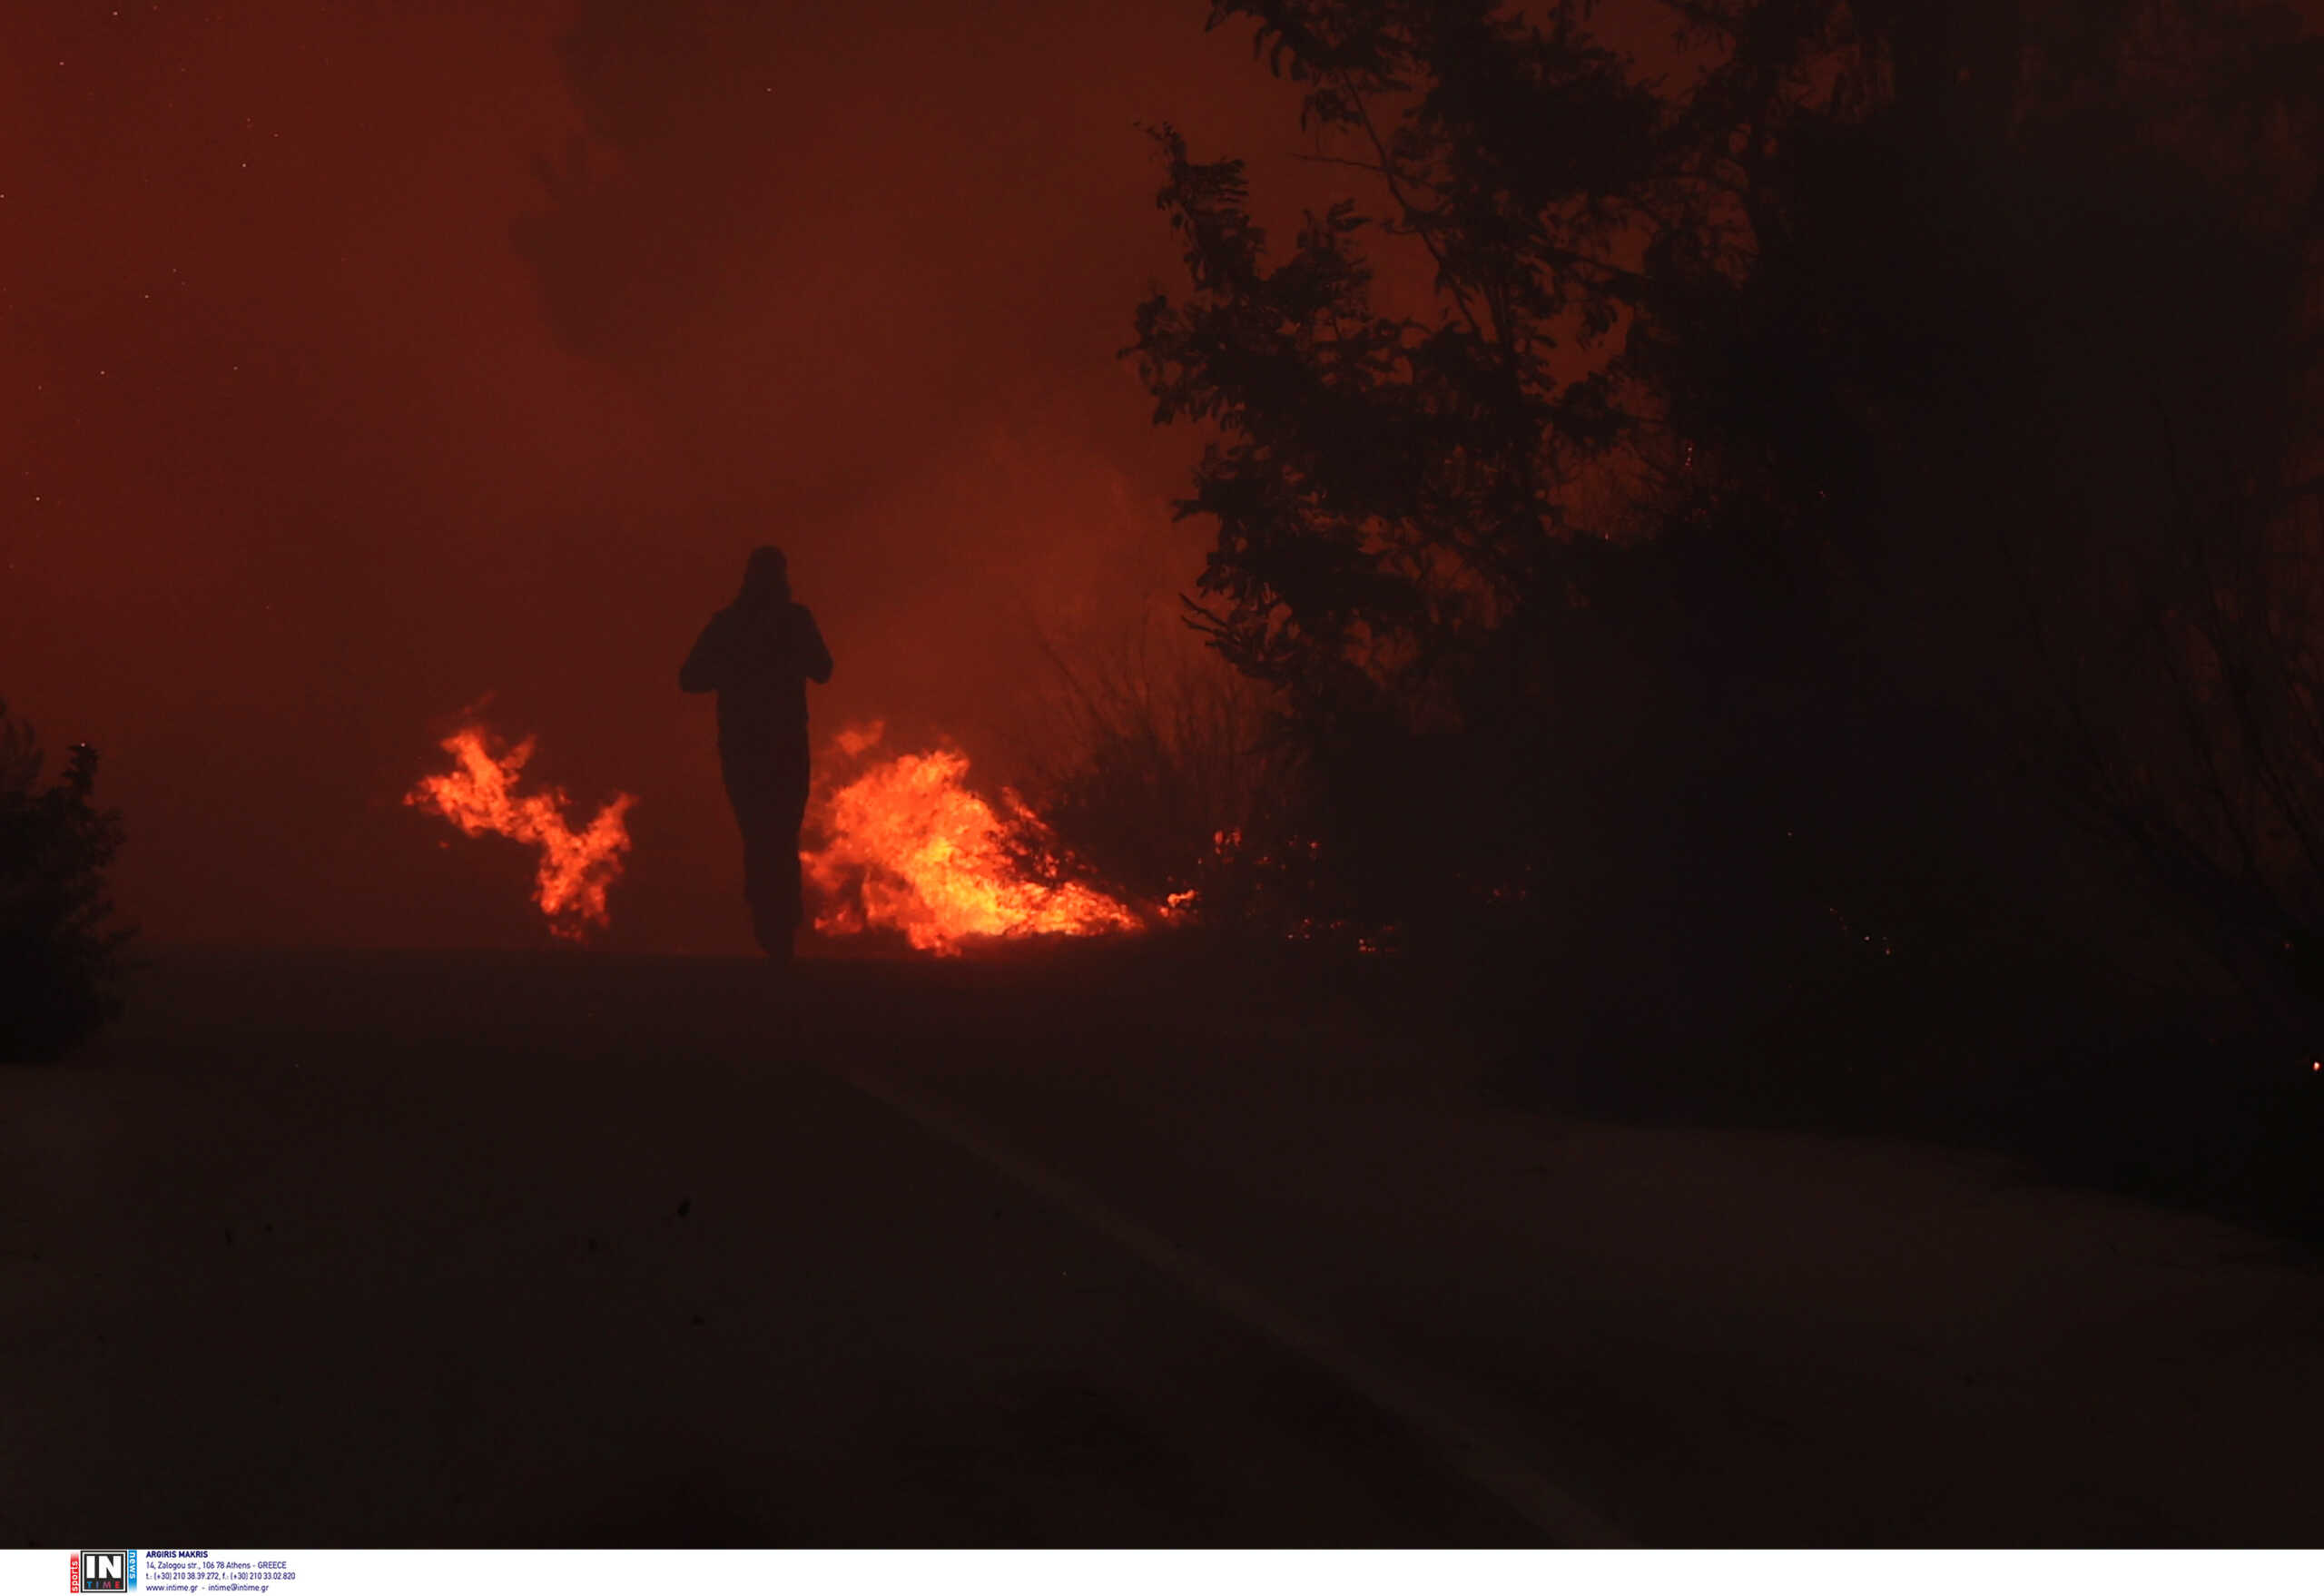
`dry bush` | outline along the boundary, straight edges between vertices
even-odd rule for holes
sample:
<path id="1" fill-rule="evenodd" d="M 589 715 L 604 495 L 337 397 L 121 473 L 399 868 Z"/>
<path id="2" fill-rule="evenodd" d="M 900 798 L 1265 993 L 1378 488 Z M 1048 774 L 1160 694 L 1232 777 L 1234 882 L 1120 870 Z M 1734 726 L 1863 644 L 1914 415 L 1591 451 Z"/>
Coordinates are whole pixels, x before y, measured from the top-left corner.
<path id="1" fill-rule="evenodd" d="M 1290 914 L 1301 780 L 1297 762 L 1275 734 L 1268 689 L 1232 670 L 1187 633 L 1150 620 L 1136 630 L 1100 642 L 1038 640 L 1052 675 L 1014 740 L 1019 789 L 1049 836 L 1023 839 L 1029 852 L 1047 852 L 1059 870 L 1163 917 L 1222 928 L 1268 923 Z"/>

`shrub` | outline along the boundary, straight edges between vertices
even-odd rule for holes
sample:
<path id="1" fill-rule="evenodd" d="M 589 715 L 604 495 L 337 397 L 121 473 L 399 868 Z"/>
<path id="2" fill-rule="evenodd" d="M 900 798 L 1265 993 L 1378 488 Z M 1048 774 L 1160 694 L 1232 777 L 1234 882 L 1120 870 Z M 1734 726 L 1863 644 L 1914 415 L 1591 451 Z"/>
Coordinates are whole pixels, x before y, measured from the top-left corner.
<path id="1" fill-rule="evenodd" d="M 1040 818 L 1046 835 L 1026 840 L 1029 852 L 1053 848 L 1067 872 L 1128 901 L 1164 911 L 1166 918 L 1217 931 L 1283 931 L 1314 913 L 1306 775 L 1303 764 L 1278 735 L 1266 689 L 1233 671 L 1186 635 L 1157 634 L 1150 626 L 1112 646 L 1068 651 L 1044 638 L 1053 680 L 1036 719 L 1019 739 L 1019 788 Z"/>
<path id="2" fill-rule="evenodd" d="M 123 948 L 132 933 L 113 924 L 103 877 L 124 836 L 118 814 L 93 804 L 97 754 L 86 744 L 74 745 L 61 777 L 41 788 L 42 754 L 31 727 L 10 717 L 0 702 L 0 1062 L 36 1061 L 60 1057 L 119 1012 Z"/>

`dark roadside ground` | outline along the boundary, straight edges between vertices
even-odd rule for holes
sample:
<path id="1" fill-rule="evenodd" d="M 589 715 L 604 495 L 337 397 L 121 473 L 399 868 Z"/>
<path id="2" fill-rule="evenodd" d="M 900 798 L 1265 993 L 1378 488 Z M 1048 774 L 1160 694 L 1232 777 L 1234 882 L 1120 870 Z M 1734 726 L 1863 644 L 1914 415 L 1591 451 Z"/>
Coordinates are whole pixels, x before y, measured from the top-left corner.
<path id="1" fill-rule="evenodd" d="M 574 955 L 190 952 L 156 956 L 124 1020 L 72 1062 L 0 1072 L 0 1540 L 21 1544 L 2279 1544 L 2314 1540 L 2312 1438 L 2324 1431 L 2324 1280 L 2267 1240 L 2217 1220 L 2045 1183 L 1997 1158 L 1879 1139 L 1596 1122 L 1507 1102 L 1465 1049 L 1380 1028 L 1353 1006 L 1221 985 L 1119 948 L 943 962 L 808 961 L 787 983 L 743 961 Z"/>

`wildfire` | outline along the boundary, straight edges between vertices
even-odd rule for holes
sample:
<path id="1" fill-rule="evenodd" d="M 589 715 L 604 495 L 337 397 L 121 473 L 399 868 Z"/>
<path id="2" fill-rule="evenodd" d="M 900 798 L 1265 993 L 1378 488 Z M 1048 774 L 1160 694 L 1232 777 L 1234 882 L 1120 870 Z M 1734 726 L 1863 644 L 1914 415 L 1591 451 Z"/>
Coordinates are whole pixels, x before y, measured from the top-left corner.
<path id="1" fill-rule="evenodd" d="M 405 797 L 404 803 L 439 813 L 469 836 L 498 834 L 538 848 L 540 856 L 534 898 L 556 937 L 577 941 L 607 924 L 606 890 L 619 875 L 630 841 L 624 819 L 635 796 L 618 793 L 581 832 L 575 832 L 566 819 L 566 794 L 554 788 L 519 797 L 513 791 L 521 770 L 534 754 L 537 740 L 528 737 L 501 755 L 492 754 L 490 734 L 479 725 L 460 729 L 440 744 L 457 762 L 451 773 L 426 777 Z"/>
<path id="2" fill-rule="evenodd" d="M 877 763 L 822 794 L 810 823 L 827 842 L 801 854 L 803 871 L 829 907 L 816 917 L 815 930 L 828 935 L 855 934 L 877 928 L 899 929 L 914 949 L 942 954 L 958 953 L 966 938 L 1043 934 L 1088 935 L 1137 930 L 1142 921 L 1128 907 L 1100 892 L 1074 883 L 1052 884 L 1028 876 L 1009 838 L 1041 835 L 1039 821 L 1012 792 L 1002 795 L 1012 814 L 1007 822 L 964 783 L 970 761 L 958 752 L 941 750 L 923 754 L 901 754 Z M 884 727 L 877 723 L 840 732 L 832 752 L 850 760 L 862 759 L 881 742 Z"/>

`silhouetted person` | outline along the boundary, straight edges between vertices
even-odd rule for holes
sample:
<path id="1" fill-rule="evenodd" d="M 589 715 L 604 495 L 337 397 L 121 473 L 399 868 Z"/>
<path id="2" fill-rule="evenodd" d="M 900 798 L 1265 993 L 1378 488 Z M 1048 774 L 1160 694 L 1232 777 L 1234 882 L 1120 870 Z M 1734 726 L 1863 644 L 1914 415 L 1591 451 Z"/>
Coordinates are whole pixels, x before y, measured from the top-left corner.
<path id="1" fill-rule="evenodd" d="M 760 946 L 777 960 L 789 960 L 803 911 L 798 839 L 809 791 L 810 766 L 805 683 L 828 683 L 833 665 L 811 611 L 792 599 L 785 556 L 773 547 L 760 547 L 751 554 L 738 598 L 712 617 L 680 670 L 682 691 L 716 693 L 719 744 L 724 781 L 744 841 L 744 892 Z"/>

